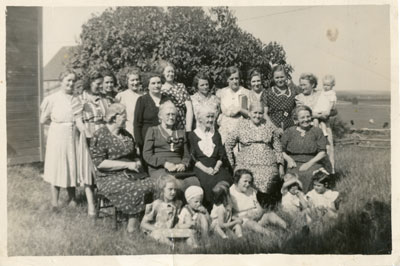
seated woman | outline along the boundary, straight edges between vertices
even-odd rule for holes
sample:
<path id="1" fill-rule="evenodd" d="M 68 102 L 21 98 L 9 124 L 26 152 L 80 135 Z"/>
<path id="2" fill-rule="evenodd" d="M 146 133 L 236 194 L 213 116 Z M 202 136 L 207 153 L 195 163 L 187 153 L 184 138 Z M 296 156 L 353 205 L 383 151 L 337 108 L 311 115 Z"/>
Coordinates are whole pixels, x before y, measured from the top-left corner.
<path id="1" fill-rule="evenodd" d="M 327 141 L 320 128 L 313 127 L 312 122 L 312 110 L 307 106 L 303 105 L 295 108 L 293 116 L 296 126 L 286 129 L 281 139 L 284 159 L 287 163 L 287 172 L 290 173 L 298 174 L 301 182 L 303 184 L 304 192 L 309 192 L 312 178 L 312 172 L 322 167 L 321 160 L 326 156 L 326 147 Z"/>
<path id="2" fill-rule="evenodd" d="M 226 181 L 230 184 L 232 184 L 232 179 L 228 170 L 229 168 L 229 163 L 227 159 L 225 149 L 222 143 L 220 134 L 215 129 L 215 120 L 217 112 L 217 109 L 207 105 L 197 110 L 196 117 L 197 121 L 195 130 L 189 133 L 189 141 L 191 149 L 191 155 L 195 162 L 194 172 L 199 179 L 201 186 L 205 192 L 203 203 L 206 208 L 210 211 L 214 202 L 213 203 L 212 189 L 219 181 Z"/>
<path id="3" fill-rule="evenodd" d="M 111 104 L 107 111 L 105 119 L 107 124 L 95 132 L 91 140 L 90 149 L 93 163 L 97 166 L 97 178 L 96 183 L 99 190 L 105 196 L 121 211 L 129 216 L 128 224 L 127 228 L 128 232 L 133 232 L 139 228 L 140 223 L 138 218 L 145 209 L 145 196 L 153 194 L 155 184 L 141 168 L 140 160 L 136 157 L 135 150 L 135 144 L 132 136 L 124 129 L 126 120 L 126 115 L 125 106 L 121 104 Z"/>
<path id="4" fill-rule="evenodd" d="M 178 178 L 177 183 L 179 189 L 183 190 L 192 185 L 200 186 L 199 181 L 190 170 L 190 162 L 191 160 L 187 141 L 185 131 L 175 129 L 176 118 L 177 114 L 177 109 L 171 101 L 168 101 L 160 105 L 158 117 L 159 116 L 161 123 L 160 125 L 148 128 L 145 139 L 143 150 L 143 158 L 148 165 L 148 169 L 150 176 L 156 179 L 165 174 L 168 173 Z"/>
<path id="5" fill-rule="evenodd" d="M 249 112 L 250 119 L 241 119 L 235 129 L 229 134 L 225 144 L 228 157 L 231 164 L 236 169 L 249 169 L 254 174 L 254 185 L 258 192 L 257 197 L 263 207 L 274 204 L 280 200 L 280 192 L 281 180 L 279 176 L 283 176 L 283 166 L 284 160 L 283 158 L 281 144 L 279 139 L 281 130 L 276 127 L 272 122 L 264 120 L 264 109 L 261 102 L 251 104 Z M 235 158 L 234 147 L 239 143 L 240 149 Z"/>

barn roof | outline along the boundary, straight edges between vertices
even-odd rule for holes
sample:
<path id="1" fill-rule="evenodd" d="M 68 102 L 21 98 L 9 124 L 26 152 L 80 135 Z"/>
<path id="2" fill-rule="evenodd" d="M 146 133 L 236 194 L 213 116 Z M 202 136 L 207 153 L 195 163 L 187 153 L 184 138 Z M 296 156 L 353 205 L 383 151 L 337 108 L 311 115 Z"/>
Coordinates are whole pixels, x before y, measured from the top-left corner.
<path id="1" fill-rule="evenodd" d="M 65 46 L 60 49 L 52 59 L 48 62 L 44 68 L 43 73 L 43 80 L 45 81 L 54 80 L 58 80 L 59 74 L 65 69 L 65 65 L 69 56 L 72 55 L 74 49 L 76 49 L 76 46 Z"/>

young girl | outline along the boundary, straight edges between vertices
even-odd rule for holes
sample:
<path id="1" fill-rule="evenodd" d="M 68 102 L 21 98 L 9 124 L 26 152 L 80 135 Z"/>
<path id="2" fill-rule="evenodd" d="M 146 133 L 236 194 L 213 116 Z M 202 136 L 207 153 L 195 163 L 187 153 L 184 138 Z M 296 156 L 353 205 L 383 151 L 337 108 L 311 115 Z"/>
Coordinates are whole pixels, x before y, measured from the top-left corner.
<path id="1" fill-rule="evenodd" d="M 339 192 L 330 190 L 328 187 L 328 183 L 329 173 L 323 168 L 321 168 L 313 173 L 313 181 L 314 189 L 310 191 L 306 194 L 306 198 L 312 210 L 314 210 L 319 218 L 325 217 L 328 218 L 335 218 L 338 216 L 337 212 L 336 203 L 339 196 Z"/>
<path id="2" fill-rule="evenodd" d="M 195 231 L 200 233 L 201 238 L 204 238 L 208 236 L 209 229 L 209 225 L 210 217 L 206 209 L 202 204 L 203 196 L 204 194 L 202 188 L 198 186 L 189 186 L 185 191 L 185 197 L 187 204 L 182 209 L 179 215 L 179 219 L 178 228 L 187 229 L 194 229 Z"/>
<path id="3" fill-rule="evenodd" d="M 230 193 L 233 205 L 233 214 L 244 220 L 243 221 L 243 227 L 244 227 L 256 232 L 270 235 L 272 232 L 263 227 L 268 224 L 274 224 L 286 230 L 286 222 L 273 212 L 266 212 L 261 206 L 257 200 L 256 191 L 252 186 L 253 182 L 253 174 L 249 170 L 243 169 L 235 171 L 234 178 L 234 184 L 230 188 Z"/>
<path id="4" fill-rule="evenodd" d="M 225 181 L 221 181 L 213 188 L 214 204 L 211 213 L 211 220 L 212 218 L 211 226 L 211 230 L 218 234 L 218 235 L 224 239 L 229 238 L 226 234 L 227 231 L 233 230 L 237 237 L 242 237 L 242 226 L 243 221 L 242 219 L 232 215 L 232 204 L 231 199 L 229 193 L 229 183 Z"/>
<path id="5" fill-rule="evenodd" d="M 146 205 L 145 215 L 144 216 L 141 223 L 141 228 L 153 238 L 162 243 L 171 245 L 174 240 L 185 239 L 189 245 L 196 246 L 194 230 L 188 229 L 178 229 L 176 226 L 178 222 L 178 214 L 182 206 L 182 202 L 176 199 L 177 186 L 175 177 L 168 175 L 162 175 L 158 181 L 159 199 L 155 200 L 153 203 Z"/>
<path id="6" fill-rule="evenodd" d="M 284 177 L 284 183 L 281 190 L 282 195 L 282 203 L 281 201 L 282 210 L 289 215 L 292 220 L 305 218 L 304 222 L 311 222 L 309 215 L 306 214 L 308 210 L 308 204 L 302 191 L 302 183 L 298 178 L 297 174 L 287 173 Z"/>

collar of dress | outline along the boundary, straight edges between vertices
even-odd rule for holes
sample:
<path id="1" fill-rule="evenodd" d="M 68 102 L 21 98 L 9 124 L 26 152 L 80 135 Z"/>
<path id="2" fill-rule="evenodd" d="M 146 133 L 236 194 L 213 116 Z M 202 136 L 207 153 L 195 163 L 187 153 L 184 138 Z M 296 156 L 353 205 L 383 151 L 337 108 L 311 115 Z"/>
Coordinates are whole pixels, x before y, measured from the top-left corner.
<path id="1" fill-rule="evenodd" d="M 290 97 L 291 95 L 291 91 L 289 87 L 288 87 L 286 91 L 282 92 L 274 86 L 273 85 L 272 90 L 274 94 L 275 92 L 276 96 L 280 96 L 283 95 L 287 97 Z"/>

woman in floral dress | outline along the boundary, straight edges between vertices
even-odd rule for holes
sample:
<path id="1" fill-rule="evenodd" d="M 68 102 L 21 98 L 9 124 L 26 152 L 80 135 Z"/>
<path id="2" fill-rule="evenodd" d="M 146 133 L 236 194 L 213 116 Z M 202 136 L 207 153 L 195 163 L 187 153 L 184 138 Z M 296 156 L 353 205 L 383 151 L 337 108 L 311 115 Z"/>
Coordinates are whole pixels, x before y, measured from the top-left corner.
<path id="1" fill-rule="evenodd" d="M 254 185 L 258 192 L 258 197 L 262 206 L 279 200 L 279 188 L 281 181 L 279 177 L 283 175 L 283 164 L 284 162 L 281 145 L 279 138 L 279 130 L 270 122 L 264 120 L 264 111 L 261 103 L 255 103 L 250 106 L 250 119 L 241 119 L 235 129 L 229 134 L 225 145 L 229 161 L 235 169 L 248 169 L 254 174 Z M 241 146 L 236 158 L 233 152 L 234 148 L 238 144 Z"/>
<path id="2" fill-rule="evenodd" d="M 162 68 L 162 72 L 165 82 L 162 86 L 161 91 L 162 96 L 161 99 L 161 103 L 165 102 L 169 100 L 174 104 L 177 109 L 176 126 L 175 124 L 176 129 L 180 130 L 184 130 L 188 132 L 192 130 L 193 116 L 193 109 L 190 97 L 188 93 L 184 84 L 175 82 L 175 68 L 173 64 L 165 62 L 163 62 Z"/>
<path id="3" fill-rule="evenodd" d="M 126 120 L 126 115 L 125 106 L 121 104 L 112 104 L 107 111 L 106 117 L 107 125 L 96 131 L 91 141 L 90 149 L 92 156 L 93 163 L 97 166 L 97 184 L 99 191 L 103 194 L 121 211 L 129 216 L 127 229 L 129 233 L 139 229 L 139 217 L 145 209 L 145 196 L 154 194 L 155 182 L 143 172 L 140 161 L 136 154 L 135 144 L 133 138 L 124 128 Z"/>
<path id="4" fill-rule="evenodd" d="M 288 86 L 287 81 L 287 76 L 284 67 L 280 65 L 276 65 L 272 70 L 274 85 L 269 89 L 264 91 L 261 97 L 261 101 L 267 109 L 267 112 L 269 117 L 276 127 L 284 129 L 294 125 L 292 117 L 292 112 L 296 105 L 296 90 L 292 87 Z"/>

